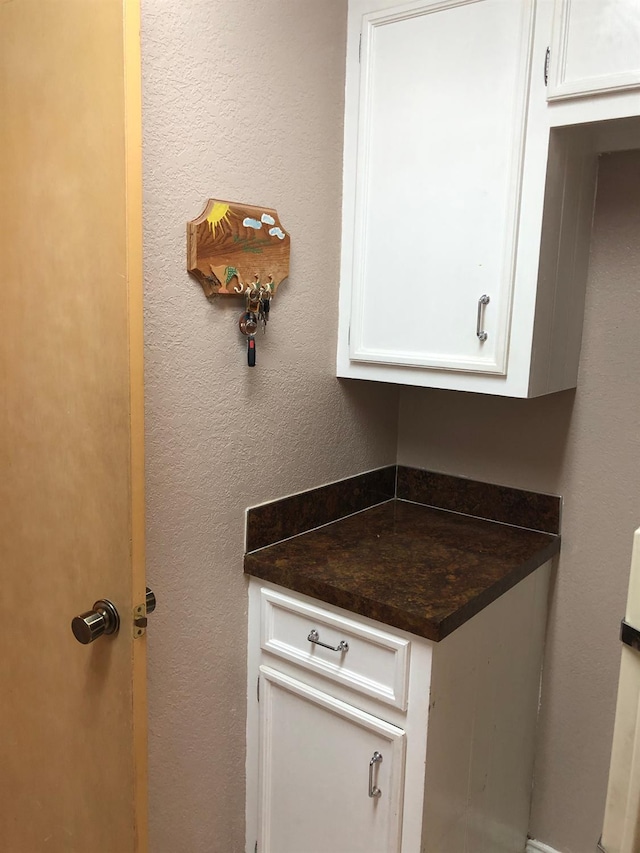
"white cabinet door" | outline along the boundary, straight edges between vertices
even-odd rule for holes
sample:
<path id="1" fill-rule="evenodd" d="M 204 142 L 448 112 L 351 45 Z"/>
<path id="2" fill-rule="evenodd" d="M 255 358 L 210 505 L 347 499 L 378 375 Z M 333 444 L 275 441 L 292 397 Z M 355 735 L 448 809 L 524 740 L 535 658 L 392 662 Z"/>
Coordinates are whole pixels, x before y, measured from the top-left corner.
<path id="1" fill-rule="evenodd" d="M 640 2 L 636 0 L 556 0 L 555 5 L 550 59 L 548 97 L 550 101 L 592 94 L 622 91 L 640 86 Z"/>
<path id="2" fill-rule="evenodd" d="M 350 15 L 361 18 L 360 69 L 348 68 L 348 92 L 358 74 L 357 97 L 348 95 L 346 133 L 355 135 L 358 141 L 346 140 L 343 250 L 349 259 L 342 272 L 352 290 L 349 355 L 351 361 L 503 375 L 506 371 L 512 291 L 514 277 L 534 4 L 528 0 L 421 0 L 389 8 L 378 0 L 351 0 Z M 489 297 L 478 313 L 479 299 Z M 358 110 L 357 121 L 348 112 Z"/>
<path id="3" fill-rule="evenodd" d="M 260 666 L 260 807 L 261 821 L 258 847 L 261 853 L 400 853 L 405 747 L 405 731 L 268 667 Z M 380 796 L 369 797 L 370 770 L 373 785 L 381 790 Z M 382 754 L 382 761 L 369 766 L 374 753 Z"/>

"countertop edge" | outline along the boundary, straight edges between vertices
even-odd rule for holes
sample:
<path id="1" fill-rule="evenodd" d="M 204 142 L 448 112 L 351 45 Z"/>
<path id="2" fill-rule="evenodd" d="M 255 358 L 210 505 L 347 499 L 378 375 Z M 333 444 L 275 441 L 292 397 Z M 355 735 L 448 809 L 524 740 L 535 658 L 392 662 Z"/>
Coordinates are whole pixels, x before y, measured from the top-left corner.
<path id="1" fill-rule="evenodd" d="M 435 642 L 442 640 L 558 553 L 561 539 L 559 535 L 545 534 L 553 538 L 548 543 L 523 563 L 515 567 L 507 575 L 472 599 L 454 613 L 438 622 L 408 612 L 376 600 L 372 600 L 353 591 L 346 591 L 337 586 L 306 576 L 292 577 L 290 572 L 286 577 L 272 564 L 268 565 L 267 550 L 246 554 L 244 558 L 244 574 L 279 585 L 294 592 L 306 595 L 364 617 L 370 618 Z"/>

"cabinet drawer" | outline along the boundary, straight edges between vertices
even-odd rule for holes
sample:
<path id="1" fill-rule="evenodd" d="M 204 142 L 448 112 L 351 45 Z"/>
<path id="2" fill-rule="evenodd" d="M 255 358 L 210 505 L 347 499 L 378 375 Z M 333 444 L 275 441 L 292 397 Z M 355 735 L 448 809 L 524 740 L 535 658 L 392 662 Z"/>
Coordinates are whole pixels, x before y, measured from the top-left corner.
<path id="1" fill-rule="evenodd" d="M 299 666 L 401 710 L 406 710 L 410 651 L 410 642 L 353 620 L 266 589 L 261 589 L 261 646 L 262 650 Z M 341 644 L 347 644 L 347 650 Z"/>

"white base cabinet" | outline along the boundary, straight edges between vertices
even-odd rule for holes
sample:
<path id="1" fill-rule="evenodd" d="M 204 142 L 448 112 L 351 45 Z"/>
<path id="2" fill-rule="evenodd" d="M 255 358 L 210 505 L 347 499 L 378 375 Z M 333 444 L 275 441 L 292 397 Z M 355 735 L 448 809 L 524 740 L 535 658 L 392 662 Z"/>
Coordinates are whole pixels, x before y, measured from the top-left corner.
<path id="1" fill-rule="evenodd" d="M 438 644 L 256 579 L 249 583 L 249 623 L 247 767 L 247 853 L 428 853 L 521 853 L 526 844 L 549 572 L 547 563 Z"/>

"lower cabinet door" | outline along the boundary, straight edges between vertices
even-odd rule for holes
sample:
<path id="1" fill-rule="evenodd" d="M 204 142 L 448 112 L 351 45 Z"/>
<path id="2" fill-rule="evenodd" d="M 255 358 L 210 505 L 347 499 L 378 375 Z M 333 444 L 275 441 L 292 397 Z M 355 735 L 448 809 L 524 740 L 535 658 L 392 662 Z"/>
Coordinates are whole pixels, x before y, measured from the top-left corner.
<path id="1" fill-rule="evenodd" d="M 260 835 L 258 847 L 260 853 L 399 853 L 401 846 L 401 826 L 406 735 L 403 730 L 271 668 L 260 666 Z"/>

